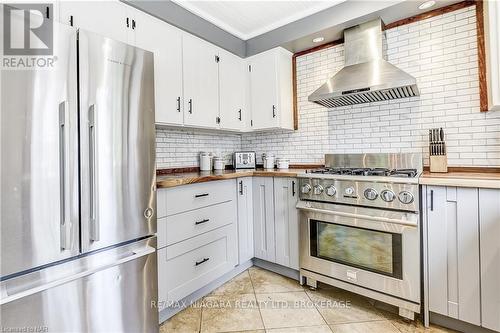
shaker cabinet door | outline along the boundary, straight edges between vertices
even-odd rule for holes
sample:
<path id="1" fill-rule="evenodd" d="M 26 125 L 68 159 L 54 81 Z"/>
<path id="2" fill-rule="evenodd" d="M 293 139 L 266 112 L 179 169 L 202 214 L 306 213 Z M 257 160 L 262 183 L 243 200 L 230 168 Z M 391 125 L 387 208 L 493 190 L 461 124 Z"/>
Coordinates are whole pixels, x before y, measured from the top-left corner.
<path id="1" fill-rule="evenodd" d="M 127 43 L 129 37 L 128 30 L 130 30 L 132 24 L 129 17 L 127 23 L 127 6 L 119 1 L 99 1 L 97 7 L 87 1 L 59 1 L 59 14 L 60 22 L 67 24 L 73 23 L 74 27 L 93 32 L 108 38 Z"/>
<path id="2" fill-rule="evenodd" d="M 247 73 L 244 60 L 226 51 L 220 50 L 219 75 L 219 89 L 220 111 L 220 125 L 221 129 L 235 130 L 239 130 L 243 129 L 246 110 L 244 106 L 245 102 L 246 77 Z"/>
<path id="3" fill-rule="evenodd" d="M 219 114 L 218 81 L 218 65 L 216 61 L 216 56 L 218 56 L 218 49 L 213 45 L 191 35 L 183 34 L 183 74 L 184 96 L 184 115 L 185 124 L 195 127 L 212 128 L 218 128 L 217 118 Z"/>
<path id="4" fill-rule="evenodd" d="M 154 53 L 155 107 L 155 121 L 157 124 L 170 125 L 183 125 L 182 94 L 182 35 L 181 31 L 145 13 L 137 12 L 133 19 L 137 21 L 135 31 L 135 45 Z"/>
<path id="5" fill-rule="evenodd" d="M 427 186 L 427 221 L 429 292 L 429 307 L 430 311 L 464 321 L 476 325 L 480 325 L 480 287 L 479 248 L 478 189 L 472 188 L 467 188 Z"/>
<path id="6" fill-rule="evenodd" d="M 253 258 L 254 254 L 253 219 L 253 186 L 251 177 L 245 177 L 243 178 L 238 178 L 237 181 L 238 191 L 237 195 L 238 215 L 238 229 L 239 251 L 239 265 Z"/>
<path id="7" fill-rule="evenodd" d="M 500 240 L 500 190 L 496 189 L 479 189 L 479 197 L 480 239 L 481 271 L 481 322 L 483 327 L 500 332 Z"/>
<path id="8" fill-rule="evenodd" d="M 297 189 L 297 180 L 294 178 L 276 178 L 274 180 L 274 195 L 275 217 L 276 263 L 297 270 L 299 269 L 299 258 L 298 213 L 296 206 L 298 198 Z"/>
<path id="9" fill-rule="evenodd" d="M 254 218 L 253 222 L 254 226 L 254 251 L 255 257 L 264 260 L 275 262 L 275 226 L 274 219 L 273 178 L 269 177 L 253 177 L 253 198 Z"/>

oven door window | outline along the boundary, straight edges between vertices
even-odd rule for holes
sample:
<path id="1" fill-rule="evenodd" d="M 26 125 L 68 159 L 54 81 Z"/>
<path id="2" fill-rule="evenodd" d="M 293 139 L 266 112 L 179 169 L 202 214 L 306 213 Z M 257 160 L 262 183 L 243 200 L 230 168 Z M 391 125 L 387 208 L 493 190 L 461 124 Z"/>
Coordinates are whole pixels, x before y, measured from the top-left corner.
<path id="1" fill-rule="evenodd" d="M 398 279 L 402 279 L 402 255 L 401 234 L 397 234 L 331 223 L 314 220 L 310 220 L 310 236 L 311 256 L 357 268 L 393 277 Z"/>

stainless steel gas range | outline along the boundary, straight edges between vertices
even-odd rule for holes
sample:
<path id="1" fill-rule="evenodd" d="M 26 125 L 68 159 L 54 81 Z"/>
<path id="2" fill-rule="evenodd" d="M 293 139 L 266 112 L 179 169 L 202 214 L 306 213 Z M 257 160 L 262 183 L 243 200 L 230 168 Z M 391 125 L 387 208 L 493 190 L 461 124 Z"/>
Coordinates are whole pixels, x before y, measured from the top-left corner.
<path id="1" fill-rule="evenodd" d="M 422 155 L 413 153 L 400 154 L 329 154 L 325 156 L 325 168 L 311 170 L 299 175 L 300 197 L 297 207 L 300 211 L 300 266 L 301 282 L 315 289 L 318 281 L 344 289 L 397 306 L 400 315 L 412 319 L 415 313 L 420 313 L 420 235 L 418 178 L 422 171 Z"/>

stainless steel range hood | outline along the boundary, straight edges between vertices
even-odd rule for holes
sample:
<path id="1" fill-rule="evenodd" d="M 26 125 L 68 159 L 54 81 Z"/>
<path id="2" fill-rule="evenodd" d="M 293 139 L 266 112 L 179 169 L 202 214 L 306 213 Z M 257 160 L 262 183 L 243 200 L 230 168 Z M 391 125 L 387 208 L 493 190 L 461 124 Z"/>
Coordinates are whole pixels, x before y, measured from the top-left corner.
<path id="1" fill-rule="evenodd" d="M 329 108 L 371 102 L 416 96 L 420 95 L 417 87 L 415 78 L 402 70 L 384 60 L 382 54 L 382 22 L 379 18 L 345 30 L 344 37 L 345 66 L 324 84 L 310 95 L 308 100 Z"/>

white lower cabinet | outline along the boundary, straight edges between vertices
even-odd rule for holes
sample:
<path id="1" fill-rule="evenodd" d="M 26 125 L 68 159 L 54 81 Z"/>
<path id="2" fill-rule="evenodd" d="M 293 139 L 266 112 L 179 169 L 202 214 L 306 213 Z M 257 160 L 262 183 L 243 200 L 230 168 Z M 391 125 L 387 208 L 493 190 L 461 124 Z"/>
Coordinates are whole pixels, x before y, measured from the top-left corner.
<path id="1" fill-rule="evenodd" d="M 481 318 L 482 326 L 491 330 L 500 331 L 500 190 L 492 189 L 479 189 L 479 209 L 480 231 L 481 286 Z"/>
<path id="2" fill-rule="evenodd" d="M 427 204 L 425 208 L 427 247 L 428 291 L 429 311 L 500 332 L 500 190 L 436 186 L 425 186 L 424 190 Z"/>
<path id="3" fill-rule="evenodd" d="M 298 212 L 296 208 L 298 197 L 296 190 L 297 182 L 295 178 L 274 178 L 274 199 L 275 221 L 275 235 L 276 263 L 288 267 L 299 270 L 299 227 Z"/>
<path id="4" fill-rule="evenodd" d="M 238 178 L 237 181 L 238 190 L 237 197 L 238 221 L 238 263 L 241 264 L 253 258 L 254 256 L 253 220 L 253 192 L 252 177 L 245 177 L 243 178 Z"/>
<path id="5" fill-rule="evenodd" d="M 254 177 L 253 185 L 254 225 L 254 249 L 255 257 L 264 260 L 295 269 L 299 269 L 298 260 L 299 256 L 298 249 L 298 213 L 295 207 L 297 202 L 298 196 L 296 192 L 296 186 L 297 182 L 295 178 L 288 178 Z"/>
<path id="6" fill-rule="evenodd" d="M 253 207 L 254 211 L 253 215 L 254 239 L 254 253 L 255 257 L 266 261 L 275 262 L 275 235 L 274 212 L 274 191 L 273 178 L 269 177 L 253 177 Z"/>
<path id="7" fill-rule="evenodd" d="M 178 301 L 213 281 L 224 274 L 232 270 L 237 262 L 236 241 L 236 232 L 235 223 L 227 226 L 208 232 L 179 243 L 158 250 L 159 276 L 159 300 L 161 305 L 164 301 L 168 305 L 169 303 Z"/>

